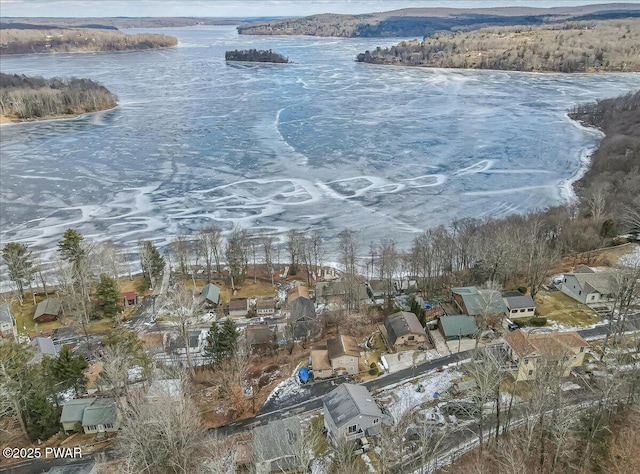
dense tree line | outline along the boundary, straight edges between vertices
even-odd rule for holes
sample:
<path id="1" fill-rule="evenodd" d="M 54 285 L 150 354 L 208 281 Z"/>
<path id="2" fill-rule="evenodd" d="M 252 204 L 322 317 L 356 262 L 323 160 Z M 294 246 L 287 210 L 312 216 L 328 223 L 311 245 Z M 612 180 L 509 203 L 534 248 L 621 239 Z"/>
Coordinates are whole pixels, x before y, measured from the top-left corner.
<path id="1" fill-rule="evenodd" d="M 357 56 L 356 61 L 378 64 L 391 64 L 428 67 L 567 72 L 618 71 L 633 72 L 640 71 L 640 19 L 626 19 L 588 22 L 571 22 L 553 26 L 488 28 L 466 33 L 440 33 L 425 37 L 423 41 L 404 41 L 394 46 L 361 53 Z"/>
<path id="2" fill-rule="evenodd" d="M 640 92 L 612 99 L 601 100 L 595 103 L 578 106 L 570 116 L 588 126 L 597 127 L 604 132 L 605 136 L 591 158 L 591 166 L 582 179 L 577 182 L 575 187 L 580 197 L 584 213 L 598 219 L 603 215 L 626 216 L 640 212 Z M 640 221 L 626 223 L 634 227 L 640 227 Z"/>
<path id="3" fill-rule="evenodd" d="M 75 28 L 71 29 L 0 29 L 0 54 L 20 54 L 66 52 L 87 52 L 141 50 L 170 47 L 177 46 L 177 38 L 167 35 L 142 33 L 136 34 L 126 34 L 116 30 L 90 29 Z"/>
<path id="4" fill-rule="evenodd" d="M 240 50 L 226 51 L 224 60 L 231 61 L 267 62 L 274 63 L 287 63 L 289 62 L 288 58 L 280 54 L 273 52 L 271 49 L 267 50 L 262 50 L 251 49 L 247 50 Z"/>
<path id="5" fill-rule="evenodd" d="M 56 78 L 46 79 L 39 77 L 29 77 L 22 75 L 12 75 L 0 73 L 0 115 L 21 120 L 26 120 L 84 113 L 108 109 L 116 106 L 117 97 L 102 85 L 88 79 L 71 78 L 67 79 Z"/>

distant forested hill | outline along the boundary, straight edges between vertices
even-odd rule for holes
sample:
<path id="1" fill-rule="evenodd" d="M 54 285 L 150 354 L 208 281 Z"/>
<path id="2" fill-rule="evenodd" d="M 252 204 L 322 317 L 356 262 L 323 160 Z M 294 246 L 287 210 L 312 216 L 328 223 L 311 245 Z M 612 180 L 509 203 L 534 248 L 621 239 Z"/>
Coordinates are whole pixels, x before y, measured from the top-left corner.
<path id="1" fill-rule="evenodd" d="M 22 75 L 12 75 L 0 73 L 0 118 L 4 121 L 19 121 L 50 118 L 68 115 L 74 115 L 112 108 L 116 106 L 117 97 L 103 86 L 91 80 L 74 78 L 66 79 L 55 78 L 51 79 L 46 79 L 39 77 L 29 77 Z"/>
<path id="2" fill-rule="evenodd" d="M 260 35 L 301 35 L 351 37 L 421 37 L 444 31 L 470 31 L 487 27 L 521 25 L 535 26 L 573 21 L 602 20 L 635 17 L 640 16 L 640 5 L 627 3 L 614 4 L 590 5 L 575 7 L 538 8 L 520 7 L 463 9 L 441 8 L 415 8 L 359 15 L 324 14 L 259 22 L 238 26 L 239 34 Z"/>
<path id="3" fill-rule="evenodd" d="M 86 52 L 111 51 L 140 50 L 158 48 L 172 47 L 177 45 L 177 39 L 171 36 L 156 34 L 126 34 L 116 30 L 108 29 L 83 28 L 63 29 L 59 28 L 45 29 L 8 29 L 2 28 L 0 32 L 0 54 L 20 54 L 66 52 Z"/>
<path id="4" fill-rule="evenodd" d="M 448 68 L 465 68 L 528 71 L 573 72 L 614 71 L 640 72 L 640 19 L 634 19 L 582 22 L 570 22 L 552 26 L 487 28 L 467 33 L 439 33 L 419 41 L 405 41 L 390 48 L 380 48 L 357 55 L 357 61 L 369 63 Z"/>

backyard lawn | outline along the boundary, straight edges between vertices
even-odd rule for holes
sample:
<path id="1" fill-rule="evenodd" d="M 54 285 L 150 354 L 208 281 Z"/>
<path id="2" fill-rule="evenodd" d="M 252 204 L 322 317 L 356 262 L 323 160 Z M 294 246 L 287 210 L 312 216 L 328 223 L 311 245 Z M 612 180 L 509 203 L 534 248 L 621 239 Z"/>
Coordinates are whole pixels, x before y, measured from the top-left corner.
<path id="1" fill-rule="evenodd" d="M 601 321 L 601 319 L 587 306 L 574 300 L 560 291 L 542 291 L 537 294 L 535 299 L 536 305 L 536 312 L 541 316 L 568 327 L 584 327 Z"/>

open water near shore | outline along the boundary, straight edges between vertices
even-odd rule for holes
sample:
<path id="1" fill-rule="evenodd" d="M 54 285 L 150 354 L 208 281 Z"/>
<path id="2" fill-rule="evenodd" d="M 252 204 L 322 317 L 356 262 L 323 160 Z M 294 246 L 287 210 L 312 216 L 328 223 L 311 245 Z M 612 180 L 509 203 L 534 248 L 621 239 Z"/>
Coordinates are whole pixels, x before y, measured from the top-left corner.
<path id="1" fill-rule="evenodd" d="M 91 240 L 112 240 L 134 246 L 139 239 L 150 239 L 162 246 L 178 233 L 190 233 L 210 223 L 228 229 L 234 224 L 281 234 L 293 227 L 305 231 L 320 228 L 331 238 L 346 226 L 357 231 L 362 242 L 390 237 L 405 247 L 419 231 L 463 217 L 499 216 L 558 204 L 572 198 L 570 182 L 577 177 L 600 134 L 571 122 L 565 114 L 575 105 L 640 89 L 640 74 L 567 75 L 421 69 L 360 64 L 353 62 L 357 52 L 397 43 L 399 39 L 357 39 L 239 36 L 233 27 L 202 27 L 156 30 L 179 37 L 178 48 L 143 52 L 31 55 L 2 58 L 1 72 L 31 75 L 87 77 L 98 81 L 119 96 L 119 108 L 73 119 L 10 125 L 1 127 L 0 162 L 0 239 L 26 242 L 40 249 L 52 249 L 66 228 L 74 227 Z M 290 65 L 225 64 L 224 51 L 239 48 L 273 49 L 294 61 Z"/>

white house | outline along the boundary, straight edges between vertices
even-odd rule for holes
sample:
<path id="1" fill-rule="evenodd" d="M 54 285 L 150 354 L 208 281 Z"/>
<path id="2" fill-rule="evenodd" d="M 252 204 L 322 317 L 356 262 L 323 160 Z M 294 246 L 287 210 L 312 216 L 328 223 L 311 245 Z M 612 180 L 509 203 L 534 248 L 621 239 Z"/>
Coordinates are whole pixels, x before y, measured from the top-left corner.
<path id="1" fill-rule="evenodd" d="M 615 277 L 613 271 L 595 271 L 589 267 L 583 266 L 570 273 L 565 273 L 561 290 L 563 292 L 572 298 L 580 302 L 588 305 L 608 303 L 612 300 L 615 286 Z"/>

